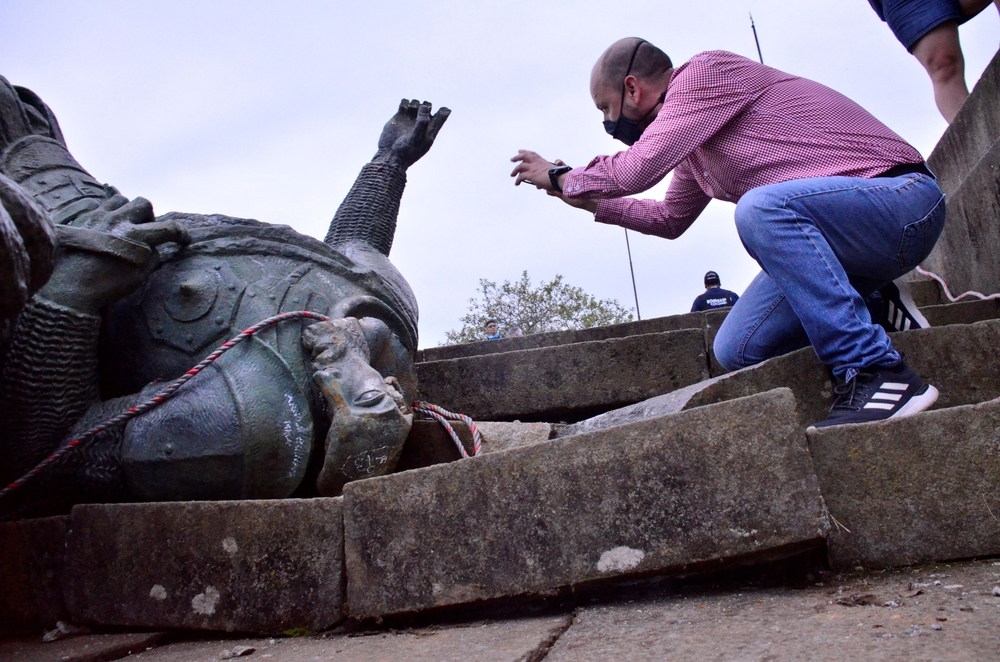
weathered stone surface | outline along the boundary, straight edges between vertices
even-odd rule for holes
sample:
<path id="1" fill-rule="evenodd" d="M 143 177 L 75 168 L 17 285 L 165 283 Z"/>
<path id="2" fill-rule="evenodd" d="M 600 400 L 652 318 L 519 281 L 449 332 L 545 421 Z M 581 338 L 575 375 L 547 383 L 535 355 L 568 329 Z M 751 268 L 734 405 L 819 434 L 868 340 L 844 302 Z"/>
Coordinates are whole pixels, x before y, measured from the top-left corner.
<path id="1" fill-rule="evenodd" d="M 832 427 L 809 432 L 809 444 L 822 491 L 831 514 L 840 525 L 830 532 L 829 553 L 832 566 L 846 568 L 858 565 L 875 568 L 1000 554 L 1000 400 L 980 404 L 922 413 L 910 417 L 863 425 Z"/>
<path id="2" fill-rule="evenodd" d="M 395 470 L 396 473 L 459 460 L 461 456 L 453 439 L 439 422 L 430 420 L 419 420 L 414 422 Z M 549 440 L 553 437 L 558 426 L 550 423 L 489 422 L 475 421 L 482 440 L 481 453 L 490 453 Z M 449 421 L 468 454 L 472 456 L 474 449 L 473 435 L 464 421 Z"/>
<path id="3" fill-rule="evenodd" d="M 718 376 L 726 373 L 727 371 L 716 358 L 714 352 L 714 341 L 723 322 L 727 316 L 730 309 L 710 311 L 705 313 L 706 321 L 705 335 L 706 349 L 708 355 L 710 376 Z"/>
<path id="4" fill-rule="evenodd" d="M 342 498 L 323 499 L 160 503 L 76 506 L 71 515 L 71 528 L 67 540 L 67 558 L 74 559 L 64 572 L 67 607 L 76 622 L 150 628 L 185 628 L 270 633 L 301 630 L 319 631 L 341 621 L 343 600 L 342 555 Z"/>
<path id="5" fill-rule="evenodd" d="M 416 471 L 351 483 L 345 488 L 345 548 L 350 615 L 370 617 L 526 594 L 536 594 L 587 582 L 650 572 L 689 572 L 704 565 L 764 553 L 780 554 L 820 543 L 827 527 L 826 514 L 798 425 L 791 392 L 785 389 L 697 410 Z"/>
<path id="6" fill-rule="evenodd" d="M 914 270 L 908 273 L 904 278 L 908 283 L 910 290 L 910 294 L 914 302 L 919 308 L 949 303 L 943 292 L 939 284 L 931 278 L 924 276 Z"/>
<path id="7" fill-rule="evenodd" d="M 994 660 L 1000 647 L 1000 598 L 992 596 L 992 587 L 1000 583 L 1000 568 L 990 561 L 884 572 L 825 577 L 815 585 L 792 588 L 746 589 L 725 592 L 703 591 L 580 609 L 571 628 L 562 635 L 545 658 L 546 662 L 576 662 L 580 660 L 612 660 L 619 662 L 658 660 L 769 660 L 794 661 L 833 660 L 847 662 L 862 660 Z"/>
<path id="8" fill-rule="evenodd" d="M 826 418 L 833 399 L 832 384 L 828 371 L 818 360 L 810 347 L 772 359 L 761 364 L 715 377 L 639 403 L 608 412 L 574 424 L 559 427 L 554 435 L 561 438 L 670 414 L 760 393 L 781 387 L 788 388 L 794 393 L 799 428 L 804 431 L 807 425 Z"/>
<path id="9" fill-rule="evenodd" d="M 477 420 L 575 420 L 661 394 L 701 380 L 708 376 L 703 330 L 699 328 L 537 349 L 422 363 L 417 365 L 420 399 L 468 415 Z"/>
<path id="10" fill-rule="evenodd" d="M 819 361 L 810 347 L 756 365 L 717 377 L 573 424 L 557 428 L 556 437 L 563 437 L 663 415 L 782 387 L 790 388 L 794 394 L 801 427 L 826 418 L 833 400 L 832 383 L 825 367 Z M 925 380 L 935 385 L 941 393 L 935 409 L 977 403 L 1000 396 L 1000 376 L 996 369 L 996 348 L 1000 346 L 1000 319 L 968 325 L 915 330 L 892 334 L 893 345 L 906 355 L 907 362 Z"/>
<path id="11" fill-rule="evenodd" d="M 995 56 L 985 70 L 953 122 L 949 126 L 928 159 L 928 163 L 937 176 L 943 190 L 949 195 L 955 192 L 961 185 L 966 176 L 974 170 L 982 157 L 1000 137 L 1000 109 L 995 101 L 1000 97 L 1000 57 Z"/>
<path id="12" fill-rule="evenodd" d="M 223 654 L 239 647 L 256 649 L 248 659 L 266 658 L 274 662 L 308 662 L 334 660 L 342 662 L 402 661 L 411 662 L 438 662 L 443 660 L 497 662 L 537 662 L 543 658 L 553 642 L 572 622 L 571 614 L 537 618 L 530 618 L 391 632 L 373 632 L 360 636 L 333 636 L 325 638 L 254 639 L 180 643 L 163 647 L 137 657 L 142 662 L 217 662 Z"/>
<path id="13" fill-rule="evenodd" d="M 957 190 L 948 193 L 946 226 L 933 251 L 922 266 L 944 278 L 953 293 L 960 293 L 969 290 L 991 293 L 1000 291 L 1000 192 L 1000 139 L 991 147 Z"/>
<path id="14" fill-rule="evenodd" d="M 994 57 L 960 111 L 928 159 L 928 163 L 937 175 L 942 188 L 948 197 L 946 226 L 934 250 L 922 266 L 943 277 L 953 291 L 977 290 L 988 293 L 1000 291 L 1000 195 L 997 190 L 1000 179 L 1000 113 L 996 101 L 1000 93 L 1000 58 Z"/>
<path id="15" fill-rule="evenodd" d="M 562 345 L 676 330 L 696 328 L 704 328 L 705 322 L 704 313 L 687 313 L 626 323 L 582 329 L 531 334 L 524 336 L 429 348 L 417 351 L 416 362 L 445 360 L 465 357 Z"/>
<path id="16" fill-rule="evenodd" d="M 401 472 L 454 461 L 461 459 L 461 455 L 454 441 L 441 424 L 434 420 L 415 420 L 409 433 L 394 471 Z M 460 421 L 451 421 L 452 425 L 466 449 L 467 454 L 473 447 L 472 435 L 465 423 Z"/>
<path id="17" fill-rule="evenodd" d="M 496 452 L 538 443 L 552 439 L 555 435 L 555 431 L 560 426 L 548 423 L 492 422 L 476 422 L 483 439 L 483 453 Z"/>
<path id="18" fill-rule="evenodd" d="M 1000 300 L 994 299 L 992 300 L 971 300 L 954 303 L 928 306 L 921 308 L 920 311 L 932 326 L 943 326 L 951 324 L 969 324 L 981 321 L 1000 318 Z"/>
<path id="19" fill-rule="evenodd" d="M 16 641 L 0 642 L 0 659 L 9 662 L 104 662 L 129 657 L 133 659 L 138 654 L 154 647 L 163 638 L 163 633 L 131 633 L 127 634 L 106 634 L 79 636 L 50 642 L 42 642 L 40 637 L 30 641 Z"/>
<path id="20" fill-rule="evenodd" d="M 68 620 L 60 583 L 64 560 L 65 540 L 70 517 L 52 517 L 41 519 L 0 523 L 0 635 L 20 633 L 38 635 L 54 626 L 58 620 Z"/>

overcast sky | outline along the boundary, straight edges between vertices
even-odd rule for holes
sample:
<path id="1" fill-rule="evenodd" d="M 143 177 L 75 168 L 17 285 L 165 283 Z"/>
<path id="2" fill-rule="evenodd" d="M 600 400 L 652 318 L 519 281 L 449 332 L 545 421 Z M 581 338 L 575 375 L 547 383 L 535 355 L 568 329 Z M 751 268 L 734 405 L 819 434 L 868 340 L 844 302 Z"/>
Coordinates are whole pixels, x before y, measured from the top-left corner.
<path id="1" fill-rule="evenodd" d="M 72 153 L 95 177 L 118 187 L 126 196 L 150 198 L 157 212 L 221 213 L 283 224 L 320 239 L 363 164 L 373 155 L 381 128 L 403 97 L 417 97 L 453 110 L 430 153 L 410 169 L 391 258 L 409 281 L 420 303 L 420 346 L 437 346 L 466 310 L 480 279 L 516 280 L 525 269 L 536 283 L 558 275 L 596 296 L 634 307 L 623 229 L 594 223 L 590 214 L 570 208 L 532 188 L 512 186 L 510 157 L 521 147 L 577 165 L 620 148 L 604 132 L 587 90 L 592 63 L 611 42 L 624 36 L 640 36 L 663 48 L 677 64 L 704 50 L 723 49 L 756 58 L 748 14 L 754 14 L 765 64 L 819 81 L 851 97 L 928 156 L 946 127 L 935 107 L 926 74 L 863 0 L 712 0 L 495 2 L 491 0 L 398 2 L 102 1 L 3 0 L 0 4 L 0 76 L 37 92 L 57 114 Z M 741 292 L 759 270 L 740 245 L 732 220 L 733 204 L 714 201 L 686 234 L 673 241 L 629 233 L 642 318 L 687 312 L 709 268 L 720 272 L 724 287 Z M 993 6 L 960 29 L 971 88 L 1000 44 L 1000 20 Z M 663 184 L 645 195 L 661 197 Z"/>

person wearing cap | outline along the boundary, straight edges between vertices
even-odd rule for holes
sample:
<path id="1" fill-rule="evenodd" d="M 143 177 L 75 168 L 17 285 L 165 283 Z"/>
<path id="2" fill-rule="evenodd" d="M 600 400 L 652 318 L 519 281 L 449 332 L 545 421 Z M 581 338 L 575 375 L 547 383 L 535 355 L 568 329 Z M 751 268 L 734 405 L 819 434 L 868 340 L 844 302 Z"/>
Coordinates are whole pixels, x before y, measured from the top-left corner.
<path id="1" fill-rule="evenodd" d="M 715 338 L 714 353 L 723 366 L 733 371 L 809 345 L 834 376 L 836 398 L 828 418 L 815 427 L 880 420 L 920 412 L 934 404 L 939 393 L 907 366 L 882 327 L 873 321 L 863 298 L 913 269 L 929 254 L 945 224 L 945 197 L 919 152 L 853 101 L 823 85 L 724 51 L 704 51 L 676 68 L 666 53 L 643 39 L 629 38 L 617 41 L 603 53 L 591 72 L 590 91 L 608 133 L 629 147 L 618 154 L 596 157 L 576 168 L 523 149 L 513 156 L 515 184 L 526 182 L 592 214 L 595 221 L 670 239 L 680 237 L 713 199 L 735 203 L 735 222 L 741 241 L 762 269 L 730 311 Z M 673 173 L 663 200 L 635 199 L 633 195 L 647 190 Z"/>
<path id="2" fill-rule="evenodd" d="M 691 312 L 698 312 L 718 308 L 731 307 L 739 300 L 739 296 L 735 293 L 721 288 L 721 281 L 719 275 L 713 271 L 708 271 L 704 277 L 704 284 L 706 291 L 697 297 L 692 305 Z"/>

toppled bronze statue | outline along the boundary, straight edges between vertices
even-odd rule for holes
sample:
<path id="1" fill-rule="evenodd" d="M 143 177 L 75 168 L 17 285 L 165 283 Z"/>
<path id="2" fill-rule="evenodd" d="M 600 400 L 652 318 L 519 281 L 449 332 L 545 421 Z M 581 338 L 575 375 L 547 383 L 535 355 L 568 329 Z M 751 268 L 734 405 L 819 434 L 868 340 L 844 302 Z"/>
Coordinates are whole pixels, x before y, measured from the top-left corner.
<path id="1" fill-rule="evenodd" d="M 164 403 L 122 425 L 111 428 L 52 466 L 0 508 L 0 512 L 38 515 L 86 501 L 282 498 L 292 495 L 338 495 L 346 482 L 392 471 L 410 427 L 416 387 L 413 358 L 417 345 L 417 304 L 407 283 L 388 260 L 407 168 L 427 153 L 450 111 L 444 107 L 432 116 L 430 103 L 404 100 L 383 130 L 375 157 L 363 169 L 334 217 L 323 243 L 284 227 L 225 216 L 172 213 L 155 218 L 149 201 L 127 198 L 93 178 L 69 153 L 55 117 L 39 97 L 0 78 L 0 195 L 0 235 L 5 251 L 0 261 L 0 421 L 0 487 L 17 478 L 71 438 L 143 401 L 244 329 L 280 312 L 306 310 L 330 317 L 329 321 L 290 320 L 268 328 L 220 357 Z M 1 323 L 16 319 L 11 333 Z"/>

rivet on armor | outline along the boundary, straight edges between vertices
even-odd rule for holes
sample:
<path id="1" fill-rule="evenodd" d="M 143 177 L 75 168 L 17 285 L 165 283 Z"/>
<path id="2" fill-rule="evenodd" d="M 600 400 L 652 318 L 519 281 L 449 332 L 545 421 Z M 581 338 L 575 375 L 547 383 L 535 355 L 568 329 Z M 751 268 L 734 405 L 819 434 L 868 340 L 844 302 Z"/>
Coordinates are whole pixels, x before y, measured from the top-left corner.
<path id="1" fill-rule="evenodd" d="M 193 334 L 189 333 L 188 333 L 185 338 L 188 343 L 193 343 L 194 338 Z"/>
<path id="2" fill-rule="evenodd" d="M 224 324 L 225 321 L 223 317 L 219 316 L 214 319 L 215 324 L 220 325 Z"/>

